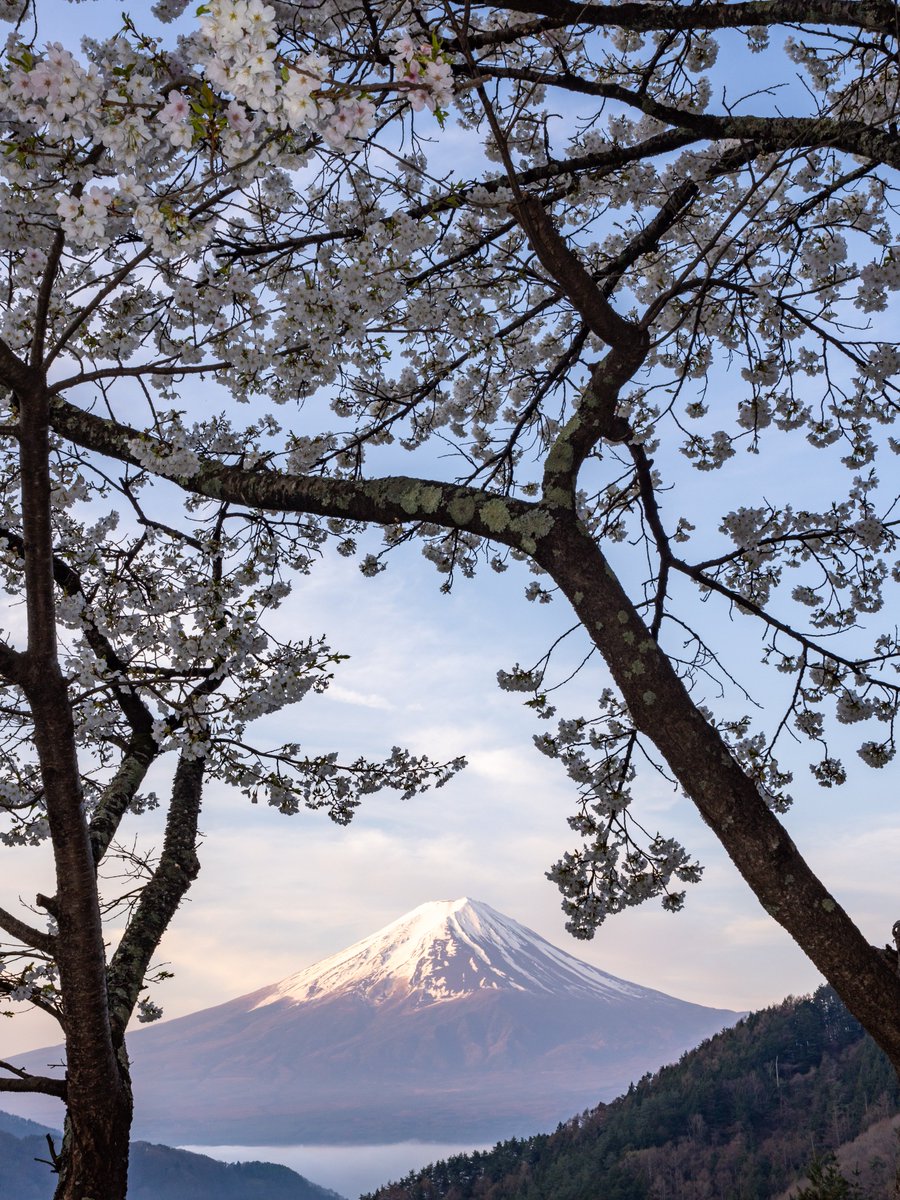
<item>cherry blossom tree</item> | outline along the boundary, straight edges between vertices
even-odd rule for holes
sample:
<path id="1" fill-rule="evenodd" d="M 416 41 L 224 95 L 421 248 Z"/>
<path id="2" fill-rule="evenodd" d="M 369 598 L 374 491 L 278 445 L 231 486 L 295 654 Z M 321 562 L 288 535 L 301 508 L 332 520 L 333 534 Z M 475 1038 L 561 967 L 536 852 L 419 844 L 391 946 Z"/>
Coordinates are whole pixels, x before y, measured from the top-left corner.
<path id="1" fill-rule="evenodd" d="M 285 642 L 274 635 L 269 618 L 313 564 L 327 533 L 304 517 L 261 517 L 227 501 L 163 502 L 146 467 L 103 463 L 51 429 L 51 377 L 84 369 L 78 342 L 95 320 L 108 321 L 119 274 L 131 298 L 94 348 L 121 364 L 143 403 L 157 383 L 123 366 L 131 336 L 137 349 L 156 321 L 161 265 L 170 282 L 205 242 L 174 208 L 160 208 L 147 189 L 155 179 L 196 212 L 228 202 L 273 138 L 280 146 L 297 136 L 342 150 L 374 120 L 374 105 L 354 87 L 318 80 L 328 65 L 317 53 L 276 59 L 262 6 L 225 8 L 203 20 L 194 48 L 203 83 L 179 84 L 181 68 L 127 22 L 118 40 L 88 48 L 82 61 L 55 44 L 41 52 L 20 33 L 10 38 L 2 83 L 8 171 L 3 186 L 11 232 L 23 218 L 35 235 L 8 260 L 22 287 L 1 353 L 16 377 L 3 373 L 1 580 L 15 627 L 0 645 L 1 839 L 6 848 L 50 842 L 57 881 L 52 895 L 38 894 L 31 909 L 0 908 L 0 1000 L 5 1008 L 33 1005 L 58 1021 L 66 1048 L 66 1078 L 38 1076 L 0 1062 L 0 1093 L 44 1092 L 66 1101 L 64 1143 L 49 1148 L 58 1175 L 57 1198 L 120 1200 L 125 1196 L 132 1102 L 125 1032 L 130 1019 L 155 1020 L 161 1012 L 147 989 L 163 973 L 152 963 L 160 942 L 199 869 L 198 823 L 204 786 L 216 779 L 289 814 L 311 807 L 346 825 L 363 796 L 389 786 L 406 797 L 447 780 L 463 762 L 437 763 L 395 747 L 382 762 L 307 754 L 299 743 L 271 746 L 253 734 L 253 722 L 325 689 L 340 658 L 319 637 Z M 447 67 L 431 53 L 416 52 L 397 67 L 410 76 L 403 102 L 437 105 Z M 254 462 L 273 431 L 266 416 L 238 436 L 220 419 L 207 424 L 218 451 Z M 133 840 L 133 817 L 162 806 L 166 828 L 159 853 L 144 852 Z M 262 68 L 251 71 L 241 105 L 233 98 L 239 56 L 253 55 L 280 73 L 273 85 Z M 194 145 L 200 125 L 216 149 L 198 177 Z M 147 789 L 148 774 L 169 764 L 172 778 L 164 799 Z M 185 450 L 168 454 L 166 470 L 190 471 L 194 455 Z M 135 173 L 114 182 L 103 164 L 114 161 Z M 133 221 L 146 222 L 147 244 L 135 250 Z M 59 309 L 57 286 L 65 275 L 72 289 Z M 24 604 L 24 628 L 15 636 L 17 605 Z M 154 446 L 136 447 L 158 469 Z M 93 380 L 101 396 L 109 386 L 103 371 Z M 130 307 L 141 293 L 148 302 L 142 315 Z M 226 23 L 230 11 L 244 20 L 237 32 Z"/>
<path id="2" fill-rule="evenodd" d="M 552 869 L 574 934 L 587 938 L 609 914 L 652 897 L 677 910 L 701 866 L 672 836 L 643 829 L 638 801 L 645 772 L 664 771 L 696 806 L 768 913 L 791 934 L 900 1069 L 898 951 L 873 947 L 803 857 L 781 819 L 791 802 L 784 744 L 806 744 L 814 778 L 826 788 L 845 782 L 844 744 L 874 770 L 892 769 L 898 636 L 887 606 L 898 578 L 896 496 L 880 478 L 900 448 L 889 432 L 897 410 L 896 292 L 900 286 L 897 8 L 880 0 L 471 4 L 220 1 L 201 8 L 193 23 L 174 0 L 155 9 L 181 33 L 151 35 L 131 24 L 75 54 L 40 40 L 40 13 L 5 4 L 14 23 L 4 63 L 3 306 L 0 353 L 11 488 L 22 487 L 22 524 L 9 518 L 10 591 L 25 595 L 37 649 L 3 651 L 13 730 L 33 720 L 38 758 L 4 801 L 17 824 L 47 819 L 59 852 L 76 891 L 59 934 L 3 926 L 40 955 L 18 984 L 40 1003 L 52 971 L 91 961 L 92 985 L 72 998 L 93 1021 L 78 1077 L 69 1045 L 70 1137 L 86 1173 L 63 1172 L 60 1196 L 120 1195 L 125 1169 L 100 1181 L 98 1162 L 121 1159 L 126 1101 L 113 1103 L 103 1146 L 75 1113 L 90 1086 L 115 1078 L 125 1015 L 144 982 L 135 969 L 120 1009 L 117 971 L 99 958 L 99 900 L 84 848 L 96 816 L 81 815 L 82 792 L 101 814 L 140 697 L 156 750 L 178 743 L 173 812 L 199 787 L 200 761 L 243 788 L 270 787 L 266 768 L 243 744 L 248 690 L 270 672 L 292 700 L 292 654 L 312 687 L 328 663 L 323 648 L 272 648 L 247 667 L 231 605 L 246 590 L 257 613 L 323 539 L 376 575 L 399 544 L 415 538 L 446 580 L 526 562 L 529 601 L 567 604 L 610 674 L 594 713 L 557 719 L 553 651 L 499 673 L 500 686 L 525 694 L 541 725 L 536 747 L 560 762 L 576 786 L 575 845 Z M 773 698 L 760 708 L 751 702 L 737 635 L 758 646 Z M 203 645 L 180 656 L 169 627 L 202 590 L 210 612 L 181 626 Z M 92 532 L 81 506 L 120 509 L 139 533 Z M 162 597 L 136 601 L 130 572 L 173 579 Z M 75 787 L 77 738 L 87 738 L 93 781 Z M 67 621 L 77 639 L 61 661 L 51 631 Z M 280 756 L 307 781 L 318 772 L 289 747 Z M 199 534 L 169 514 L 179 490 Z M 72 824 L 53 830 L 52 788 Z"/>
<path id="3" fill-rule="evenodd" d="M 0 948 L 0 998 L 40 1008 L 59 1023 L 67 1048 L 67 1079 L 37 1077 L 5 1062 L 2 1092 L 44 1092 L 67 1101 L 66 1138 L 57 1155 L 60 1195 L 123 1195 L 132 1100 L 123 1037 L 129 1020 L 154 1021 L 162 1012 L 149 994 L 149 983 L 166 974 L 151 965 L 160 941 L 200 868 L 197 846 L 201 801 L 206 782 L 219 779 L 289 815 L 302 808 L 325 809 L 338 824 L 347 824 L 363 795 L 391 786 L 409 796 L 433 783 L 441 785 L 462 763 L 440 765 L 395 748 L 384 762 L 339 761 L 337 753 L 309 756 L 295 743 L 271 747 L 252 738 L 251 723 L 326 687 L 339 659 L 320 638 L 282 643 L 265 626 L 290 589 L 279 577 L 286 565 L 307 572 L 320 539 L 301 522 L 277 541 L 258 526 L 250 530 L 226 502 L 197 513 L 189 532 L 147 518 L 140 501 L 147 474 L 128 470 L 115 485 L 77 457 L 48 445 L 46 428 L 27 429 L 25 394 L 19 400 L 19 452 L 4 456 L 3 585 L 8 597 L 25 597 L 28 644 L 2 648 L 3 843 L 8 847 L 52 842 L 57 892 L 37 895 L 32 916 L 0 909 L 0 929 L 13 940 Z M 131 818 L 158 806 L 165 809 L 165 834 L 158 854 L 141 853 L 128 838 Z M 175 771 L 166 800 L 145 789 L 149 771 L 169 759 Z M 90 524 L 76 514 L 87 505 Z M 104 942 L 117 943 L 108 958 Z"/>

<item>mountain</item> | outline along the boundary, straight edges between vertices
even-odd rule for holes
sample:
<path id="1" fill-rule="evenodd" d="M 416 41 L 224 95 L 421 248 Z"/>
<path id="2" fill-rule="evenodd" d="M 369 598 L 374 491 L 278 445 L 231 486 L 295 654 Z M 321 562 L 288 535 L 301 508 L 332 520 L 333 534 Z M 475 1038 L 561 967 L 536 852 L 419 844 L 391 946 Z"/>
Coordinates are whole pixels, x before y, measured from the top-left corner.
<path id="1" fill-rule="evenodd" d="M 129 1173 L 128 1200 L 296 1200 L 343 1200 L 337 1193 L 317 1186 L 286 1167 L 269 1163 L 221 1163 L 205 1156 L 142 1142 L 132 1143 Z M 59 1143 L 60 1133 L 0 1111 L 0 1200 L 48 1200 L 53 1190 L 53 1177 L 48 1163 L 49 1153 L 45 1133 L 51 1133 Z"/>
<path id="2" fill-rule="evenodd" d="M 697 1006 L 619 979 L 581 961 L 483 903 L 465 899 L 423 905 L 347 949 L 270 986 L 215 1007 L 131 1034 L 128 1045 L 134 1062 L 137 1131 L 141 1137 L 196 1144 L 359 1143 L 405 1140 L 490 1139 L 552 1126 L 573 1111 L 617 1094 L 633 1080 L 738 1019 L 739 1013 Z M 61 1053 L 54 1047 L 16 1060 L 33 1071 L 44 1071 Z M 16 1108 L 47 1120 L 46 1107 Z"/>
<path id="3" fill-rule="evenodd" d="M 892 1194 L 899 1156 L 893 1117 L 900 1109 L 900 1084 L 888 1061 L 828 987 L 822 987 L 814 996 L 796 999 L 754 1014 L 685 1055 L 680 1062 L 642 1080 L 610 1105 L 600 1105 L 564 1123 L 553 1133 L 505 1141 L 490 1151 L 453 1157 L 386 1186 L 361 1200 L 634 1200 L 788 1200 L 814 1160 L 836 1150 L 841 1173 L 860 1190 L 840 1186 L 814 1195 L 879 1200 Z"/>
<path id="4" fill-rule="evenodd" d="M 0 1133 L 11 1135 L 17 1138 L 34 1137 L 45 1138 L 48 1133 L 56 1139 L 62 1138 L 61 1132 L 57 1128 L 43 1125 L 33 1121 L 20 1117 L 8 1112 L 0 1111 Z"/>

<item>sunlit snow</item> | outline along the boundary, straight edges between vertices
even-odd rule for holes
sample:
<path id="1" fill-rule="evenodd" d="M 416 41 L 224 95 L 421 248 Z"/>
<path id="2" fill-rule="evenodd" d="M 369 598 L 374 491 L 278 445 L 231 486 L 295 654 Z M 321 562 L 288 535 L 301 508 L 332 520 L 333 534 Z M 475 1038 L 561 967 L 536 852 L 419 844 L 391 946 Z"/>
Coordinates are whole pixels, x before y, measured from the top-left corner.
<path id="1" fill-rule="evenodd" d="M 501 989 L 537 993 L 564 993 L 603 1000 L 613 997 L 651 995 L 651 991 L 620 980 L 558 949 L 532 931 L 484 904 L 464 897 L 453 901 L 435 901 L 423 904 L 372 935 L 266 989 L 253 1008 L 283 1001 L 301 1004 L 339 995 L 355 995 L 375 1005 L 391 1000 L 411 998 L 415 1003 L 430 1004 L 454 999 L 482 989 Z"/>

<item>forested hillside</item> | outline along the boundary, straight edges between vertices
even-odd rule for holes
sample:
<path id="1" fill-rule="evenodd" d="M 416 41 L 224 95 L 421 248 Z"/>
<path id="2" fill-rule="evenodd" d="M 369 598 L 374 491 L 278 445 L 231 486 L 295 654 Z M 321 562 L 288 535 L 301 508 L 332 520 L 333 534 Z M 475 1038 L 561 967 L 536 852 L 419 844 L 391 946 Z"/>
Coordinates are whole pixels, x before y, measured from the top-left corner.
<path id="1" fill-rule="evenodd" d="M 318 1186 L 284 1166 L 271 1163 L 222 1163 L 205 1156 L 145 1142 L 134 1142 L 131 1147 L 128 1200 L 343 1200 L 335 1192 Z M 49 1200 L 55 1185 L 55 1177 L 51 1172 L 46 1134 L 50 1133 L 56 1145 L 60 1142 L 60 1132 L 0 1111 L 0 1200 Z"/>
<path id="2" fill-rule="evenodd" d="M 823 987 L 811 997 L 795 999 L 752 1015 L 652 1077 L 648 1075 L 618 1100 L 575 1117 L 552 1134 L 501 1143 L 493 1151 L 452 1158 L 379 1190 L 364 1200 L 625 1200 L 769 1200 L 803 1175 L 813 1156 L 845 1143 L 900 1107 L 900 1087 L 891 1066 L 829 988 Z M 890 1195 L 895 1164 L 883 1160 L 867 1167 L 866 1182 L 873 1200 Z"/>

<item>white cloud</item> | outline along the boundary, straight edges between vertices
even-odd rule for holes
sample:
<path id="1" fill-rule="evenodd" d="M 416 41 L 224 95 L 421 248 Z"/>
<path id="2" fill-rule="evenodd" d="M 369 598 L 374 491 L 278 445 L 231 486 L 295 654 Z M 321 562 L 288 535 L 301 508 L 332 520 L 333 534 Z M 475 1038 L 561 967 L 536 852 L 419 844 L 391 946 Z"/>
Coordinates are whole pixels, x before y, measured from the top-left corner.
<path id="1" fill-rule="evenodd" d="M 339 684 L 332 683 L 325 694 L 325 698 L 341 703 L 375 709 L 394 710 L 396 706 L 382 696 L 372 692 L 364 693 L 351 688 L 346 688 Z"/>
<path id="2" fill-rule="evenodd" d="M 728 921 L 722 928 L 723 939 L 731 946 L 770 945 L 778 942 L 785 935 L 779 926 L 769 917 L 740 916 Z"/>

